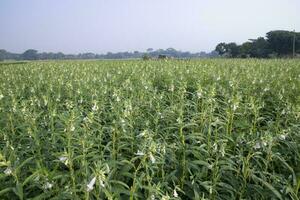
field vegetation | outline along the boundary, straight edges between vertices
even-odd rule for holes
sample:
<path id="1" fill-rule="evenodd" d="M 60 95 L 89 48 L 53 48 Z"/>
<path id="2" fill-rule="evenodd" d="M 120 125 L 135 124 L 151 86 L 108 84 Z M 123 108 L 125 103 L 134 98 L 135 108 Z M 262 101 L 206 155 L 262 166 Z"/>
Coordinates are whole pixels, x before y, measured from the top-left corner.
<path id="1" fill-rule="evenodd" d="M 67 61 L 31 62 L 6 65 L 0 65 L 0 199 L 160 199 L 164 200 L 171 199 L 300 199 L 300 60 L 208 59 L 209 60 L 95 61 Z"/>

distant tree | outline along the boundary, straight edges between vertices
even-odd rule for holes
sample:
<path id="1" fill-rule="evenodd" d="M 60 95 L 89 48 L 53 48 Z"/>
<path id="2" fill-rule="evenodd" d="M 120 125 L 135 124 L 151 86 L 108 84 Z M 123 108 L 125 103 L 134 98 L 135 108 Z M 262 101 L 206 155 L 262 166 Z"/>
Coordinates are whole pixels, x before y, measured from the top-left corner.
<path id="1" fill-rule="evenodd" d="M 95 59 L 95 56 L 97 56 L 93 53 L 84 53 L 83 55 L 82 53 L 82 58 L 85 59 Z"/>
<path id="2" fill-rule="evenodd" d="M 240 51 L 241 55 L 239 55 L 243 58 L 246 58 L 251 56 L 252 46 L 253 46 L 252 42 L 248 42 L 250 41 L 243 43 L 240 47 Z"/>
<path id="3" fill-rule="evenodd" d="M 279 31 L 271 31 L 266 34 L 266 40 L 263 36 L 256 39 L 250 39 L 250 41 L 246 42 L 241 45 L 237 45 L 236 43 L 223 43 L 225 42 L 220 43 L 216 46 L 215 50 L 218 54 L 222 56 L 233 57 L 244 57 L 244 58 L 248 57 L 265 58 L 277 56 L 282 56 L 291 55 L 293 52 L 293 42 L 295 37 L 295 52 L 300 54 L 300 33 L 298 32 L 296 33 L 294 32 L 278 30 Z"/>
<path id="4" fill-rule="evenodd" d="M 164 54 L 170 57 L 191 57 L 190 52 L 185 52 L 177 51 L 176 49 L 172 48 L 167 48 L 163 54 Z"/>
<path id="5" fill-rule="evenodd" d="M 296 53 L 300 54 L 300 33 L 298 35 L 297 33 L 296 45 L 295 43 L 296 47 Z"/>
<path id="6" fill-rule="evenodd" d="M 227 51 L 229 54 L 229 56 L 234 58 L 239 56 L 240 54 L 240 49 L 238 45 L 236 43 L 232 42 L 233 43 L 229 43 L 225 46 L 227 46 Z"/>
<path id="7" fill-rule="evenodd" d="M 259 38 L 253 40 L 249 40 L 252 41 L 251 46 L 250 54 L 252 56 L 250 57 L 265 58 L 269 57 L 269 54 L 273 53 L 269 47 L 269 43 L 263 37 L 259 37 Z"/>
<path id="8" fill-rule="evenodd" d="M 150 60 L 152 58 L 147 54 L 145 53 L 142 57 L 142 59 L 146 61 L 146 60 Z"/>
<path id="9" fill-rule="evenodd" d="M 11 53 L 3 49 L 0 49 L 0 60 L 18 60 L 19 58 L 19 54 L 13 53 Z"/>
<path id="10" fill-rule="evenodd" d="M 56 58 L 59 59 L 64 59 L 65 57 L 65 56 L 62 52 L 58 52 L 56 55 Z M 93 55 L 94 55 L 94 54 L 93 53 Z"/>
<path id="11" fill-rule="evenodd" d="M 167 48 L 166 51 L 169 52 L 177 52 L 176 49 L 169 47 L 171 48 Z"/>
<path id="12" fill-rule="evenodd" d="M 220 43 L 216 46 L 215 51 L 219 53 L 218 54 L 222 56 L 223 55 L 227 52 L 227 47 L 226 43 L 222 42 L 223 43 Z"/>
<path id="13" fill-rule="evenodd" d="M 206 57 L 215 58 L 219 56 L 218 52 L 214 50 L 208 53 L 203 57 Z"/>
<path id="14" fill-rule="evenodd" d="M 103 57 L 106 59 L 114 59 L 114 56 L 112 52 L 107 52 L 107 54 Z"/>
<path id="15" fill-rule="evenodd" d="M 238 45 L 236 43 L 232 42 L 227 44 L 225 43 L 220 43 L 216 46 L 215 51 L 217 51 L 221 56 L 224 55 L 228 56 L 229 57 L 238 57 L 238 56 L 240 53 L 240 49 Z"/>
<path id="16" fill-rule="evenodd" d="M 168 57 L 165 55 L 160 54 L 159 56 L 158 54 L 158 59 L 166 59 Z"/>
<path id="17" fill-rule="evenodd" d="M 155 49 L 152 48 L 149 48 L 148 47 L 147 52 L 151 52 Z"/>
<path id="18" fill-rule="evenodd" d="M 285 31 L 280 30 L 276 31 L 272 31 L 268 32 L 266 37 L 271 49 L 272 50 L 279 55 L 283 55 L 292 54 L 293 48 L 293 41 L 294 33 L 289 31 Z"/>
<path id="19" fill-rule="evenodd" d="M 5 59 L 6 55 L 7 52 L 5 50 L 1 49 L 0 50 L 0 61 L 3 61 Z"/>
<path id="20" fill-rule="evenodd" d="M 198 53 L 198 57 L 206 57 L 207 55 L 207 53 L 203 51 L 202 51 Z"/>
<path id="21" fill-rule="evenodd" d="M 38 55 L 37 50 L 32 49 L 28 49 L 30 50 L 27 50 L 23 53 L 21 57 L 23 58 L 21 59 L 28 60 L 36 60 L 38 59 Z"/>

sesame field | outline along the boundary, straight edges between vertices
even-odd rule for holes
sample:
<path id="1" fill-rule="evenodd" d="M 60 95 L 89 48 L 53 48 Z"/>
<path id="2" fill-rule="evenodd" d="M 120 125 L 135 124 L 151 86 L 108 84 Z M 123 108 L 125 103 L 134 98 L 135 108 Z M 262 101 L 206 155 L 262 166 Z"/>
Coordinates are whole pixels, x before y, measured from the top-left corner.
<path id="1" fill-rule="evenodd" d="M 55 200 L 68 199 L 115 199 L 147 199 L 152 200 L 191 199 L 202 200 L 263 199 L 300 200 L 300 60 L 284 59 L 257 60 L 253 59 L 205 59 L 203 60 L 156 60 L 144 61 L 140 60 L 74 61 L 44 61 L 0 64 L 0 199 L 33 199 L 51 199 Z"/>

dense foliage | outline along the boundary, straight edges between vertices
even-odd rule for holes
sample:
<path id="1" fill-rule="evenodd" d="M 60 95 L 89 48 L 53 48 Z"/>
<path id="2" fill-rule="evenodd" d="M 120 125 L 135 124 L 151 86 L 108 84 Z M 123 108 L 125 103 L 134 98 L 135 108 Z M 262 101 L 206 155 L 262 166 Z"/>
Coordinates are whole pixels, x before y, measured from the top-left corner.
<path id="1" fill-rule="evenodd" d="M 277 57 L 292 56 L 294 52 L 300 54 L 300 32 L 296 32 L 284 31 L 278 30 L 280 31 L 271 31 L 266 34 L 266 40 L 263 36 L 256 39 L 249 39 L 251 40 L 240 45 L 237 45 L 235 42 L 227 43 L 222 42 L 217 45 L 215 50 L 221 55 L 228 57 L 237 58 L 235 57 L 245 58 L 247 57 L 260 58 Z"/>
<path id="2" fill-rule="evenodd" d="M 117 61 L 37 62 L 6 65 L 0 65 L 0 199 L 175 199 L 300 199 L 300 64 L 299 60 L 219 60 L 185 61 L 166 60 L 154 61 Z"/>

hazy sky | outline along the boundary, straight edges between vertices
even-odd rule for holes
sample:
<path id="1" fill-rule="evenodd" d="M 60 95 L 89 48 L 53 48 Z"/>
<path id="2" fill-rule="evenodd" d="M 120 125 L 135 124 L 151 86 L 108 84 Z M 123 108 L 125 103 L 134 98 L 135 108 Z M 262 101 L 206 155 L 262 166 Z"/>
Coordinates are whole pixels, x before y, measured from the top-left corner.
<path id="1" fill-rule="evenodd" d="M 70 53 L 89 52 L 100 53 L 137 50 L 144 51 L 150 47 L 155 49 L 172 47 L 181 50 L 186 50 L 194 52 L 213 50 L 217 43 L 223 41 L 228 42 L 233 41 L 240 43 L 252 38 L 263 36 L 270 30 L 284 29 L 300 31 L 300 0 L 0 0 L 0 49 L 5 49 L 9 51 L 20 53 L 27 49 L 32 48 L 42 51 L 46 51 Z"/>

